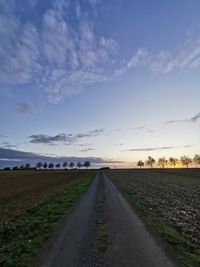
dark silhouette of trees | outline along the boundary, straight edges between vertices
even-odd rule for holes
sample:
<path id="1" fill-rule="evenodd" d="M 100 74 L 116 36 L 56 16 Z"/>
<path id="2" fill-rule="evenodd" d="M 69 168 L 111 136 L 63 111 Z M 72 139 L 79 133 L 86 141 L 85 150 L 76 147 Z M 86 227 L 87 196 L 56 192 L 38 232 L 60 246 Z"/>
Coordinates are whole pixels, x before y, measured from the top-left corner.
<path id="1" fill-rule="evenodd" d="M 166 157 L 161 157 L 163 158 L 159 158 L 158 161 L 158 165 L 162 167 L 162 168 L 166 168 L 165 167 L 168 163 L 168 161 L 164 158 Z"/>
<path id="2" fill-rule="evenodd" d="M 196 154 L 194 157 L 194 162 L 198 165 L 200 165 L 200 155 Z"/>
<path id="3" fill-rule="evenodd" d="M 55 165 L 57 169 L 59 169 L 61 165 L 62 164 L 58 163 Z"/>
<path id="4" fill-rule="evenodd" d="M 39 169 L 43 166 L 42 162 L 38 162 L 36 165 L 36 168 Z"/>
<path id="5" fill-rule="evenodd" d="M 46 161 L 43 165 L 43 167 L 45 170 L 48 166 L 47 162 Z"/>
<path id="6" fill-rule="evenodd" d="M 169 160 L 170 165 L 174 167 L 175 168 L 178 163 L 178 159 L 176 158 L 170 157 Z"/>
<path id="7" fill-rule="evenodd" d="M 193 163 L 192 162 L 192 159 L 186 156 L 182 156 L 180 159 L 181 162 L 183 166 L 187 166 L 188 169 L 189 164 Z"/>
<path id="8" fill-rule="evenodd" d="M 69 166 L 72 170 L 74 167 L 74 163 L 72 162 L 70 162 Z"/>
<path id="9" fill-rule="evenodd" d="M 198 164 L 196 165 L 200 166 L 200 154 L 196 154 L 193 159 L 185 155 L 180 157 L 180 159 L 175 158 L 171 156 L 168 160 L 164 157 L 158 158 L 157 163 L 157 165 L 163 168 L 164 168 L 169 165 L 174 167 L 174 168 L 181 163 L 182 165 L 187 167 L 188 168 L 192 163 Z M 39 161 L 35 166 L 37 170 L 42 168 L 45 169 L 50 168 L 48 169 L 52 169 L 55 167 L 58 169 L 62 167 L 66 169 L 68 165 L 72 170 L 75 166 L 75 163 L 73 162 L 68 163 L 67 161 L 63 162 L 62 164 L 58 163 L 57 164 L 44 162 Z M 141 168 L 145 166 L 145 165 L 151 167 L 152 169 L 156 161 L 153 157 L 149 156 L 145 163 L 141 160 L 138 161 L 136 166 Z M 33 169 L 29 163 L 24 164 L 26 165 L 15 166 L 10 168 L 11 167 L 6 167 L 2 170 L 12 170 L 29 169 Z M 76 163 L 77 168 L 82 169 L 80 168 L 84 167 L 88 169 L 91 165 L 91 161 L 85 161 L 84 163 L 80 162 Z"/>
<path id="10" fill-rule="evenodd" d="M 140 160 L 140 161 L 137 162 L 137 166 L 141 168 L 142 167 L 144 166 L 144 162 Z"/>
<path id="11" fill-rule="evenodd" d="M 25 166 L 26 169 L 28 169 L 32 166 L 28 163 L 26 163 Z"/>
<path id="12" fill-rule="evenodd" d="M 77 165 L 77 166 L 79 169 L 84 165 L 80 162 L 78 162 Z"/>
<path id="13" fill-rule="evenodd" d="M 54 167 L 54 163 L 49 163 L 48 167 L 49 169 L 53 169 Z"/>
<path id="14" fill-rule="evenodd" d="M 65 161 L 63 164 L 63 168 L 66 169 L 68 165 L 68 162 Z"/>
<path id="15" fill-rule="evenodd" d="M 85 167 L 88 169 L 91 165 L 90 161 L 85 161 L 83 165 Z"/>
<path id="16" fill-rule="evenodd" d="M 151 167 L 152 169 L 154 162 L 155 164 L 155 159 L 150 156 L 149 156 L 147 160 L 146 161 L 146 165 Z"/>
<path id="17" fill-rule="evenodd" d="M 19 167 L 17 166 L 15 166 L 11 169 L 14 170 L 19 170 Z"/>
<path id="18" fill-rule="evenodd" d="M 2 170 L 6 171 L 10 171 L 12 169 L 9 167 L 4 167 L 4 169 Z"/>

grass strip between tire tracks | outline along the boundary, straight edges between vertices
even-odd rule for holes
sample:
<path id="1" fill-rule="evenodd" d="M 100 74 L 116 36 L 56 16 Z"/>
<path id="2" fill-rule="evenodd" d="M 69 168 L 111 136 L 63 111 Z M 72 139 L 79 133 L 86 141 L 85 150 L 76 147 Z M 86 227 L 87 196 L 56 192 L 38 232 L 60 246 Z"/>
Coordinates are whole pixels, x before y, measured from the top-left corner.
<path id="1" fill-rule="evenodd" d="M 148 209 L 142 201 L 136 194 L 132 193 L 126 188 L 121 186 L 120 183 L 111 177 L 112 180 L 116 185 L 128 201 L 136 210 L 139 214 L 147 226 L 154 234 L 158 234 L 161 239 L 168 245 L 172 252 L 174 250 L 177 257 L 185 266 L 190 267 L 200 267 L 200 250 L 196 249 L 181 233 L 167 222 L 164 218 L 160 216 L 152 210 Z"/>
<path id="2" fill-rule="evenodd" d="M 31 260 L 36 254 L 46 240 L 50 237 L 52 233 L 55 229 L 58 224 L 59 219 L 69 212 L 70 208 L 77 202 L 81 195 L 91 183 L 95 175 L 93 172 L 88 177 L 78 182 L 74 182 L 67 187 L 64 191 L 58 194 L 42 206 L 32 214 L 22 217 L 15 222 L 11 224 L 4 226 L 4 229 L 0 229 L 0 239 L 2 243 L 0 246 L 0 266 L 9 267 L 18 267 L 16 266 L 24 267 L 30 264 Z"/>

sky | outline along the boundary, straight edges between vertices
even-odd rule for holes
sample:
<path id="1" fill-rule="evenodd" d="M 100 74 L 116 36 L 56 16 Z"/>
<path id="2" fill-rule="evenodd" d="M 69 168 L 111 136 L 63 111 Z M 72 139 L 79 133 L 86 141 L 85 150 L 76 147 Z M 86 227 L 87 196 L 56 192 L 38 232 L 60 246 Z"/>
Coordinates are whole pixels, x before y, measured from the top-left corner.
<path id="1" fill-rule="evenodd" d="M 71 157 L 80 160 L 89 159 L 95 164 L 106 164 L 114 166 L 133 166 L 139 160 L 144 160 L 150 155 L 157 159 L 162 156 L 168 157 L 193 156 L 200 153 L 200 8 L 200 0 L 149 1 L 145 0 L 46 0 L 0 0 L 0 166 L 5 165 L 12 161 L 33 160 L 36 156 L 60 159 Z"/>

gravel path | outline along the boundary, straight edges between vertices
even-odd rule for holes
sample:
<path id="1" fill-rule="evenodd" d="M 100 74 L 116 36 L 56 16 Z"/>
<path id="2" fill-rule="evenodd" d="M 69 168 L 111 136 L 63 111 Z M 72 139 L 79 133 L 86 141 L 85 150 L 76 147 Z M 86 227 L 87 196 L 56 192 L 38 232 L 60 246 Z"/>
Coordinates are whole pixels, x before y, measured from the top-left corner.
<path id="1" fill-rule="evenodd" d="M 146 229 L 143 223 L 138 217 L 131 207 L 108 177 L 104 173 L 99 172 L 88 190 L 80 202 L 75 208 L 71 215 L 66 218 L 56 232 L 33 262 L 33 266 L 52 267 L 71 267 L 96 266 L 151 267 L 174 267 L 176 266 L 151 235 Z M 98 251 L 98 247 L 97 243 L 98 239 L 107 244 L 106 251 Z M 101 233 L 104 239 L 99 238 L 98 226 L 97 221 L 100 220 L 104 227 Z"/>

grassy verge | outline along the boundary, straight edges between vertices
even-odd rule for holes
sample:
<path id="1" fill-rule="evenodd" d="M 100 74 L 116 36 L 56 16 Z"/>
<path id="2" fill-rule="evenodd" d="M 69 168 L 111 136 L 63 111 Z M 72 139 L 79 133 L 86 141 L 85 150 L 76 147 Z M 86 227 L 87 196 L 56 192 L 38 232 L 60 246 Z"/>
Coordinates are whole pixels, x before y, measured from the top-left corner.
<path id="1" fill-rule="evenodd" d="M 168 223 L 165 219 L 155 212 L 147 207 L 143 201 L 135 194 L 130 192 L 127 187 L 122 187 L 119 182 L 114 179 L 112 179 L 122 193 L 129 202 L 136 210 L 147 226 L 153 233 L 159 236 L 169 247 L 178 258 L 185 266 L 190 267 L 200 267 L 200 250 L 193 246 L 193 244 L 187 240 L 180 232 Z"/>
<path id="2" fill-rule="evenodd" d="M 58 194 L 52 199 L 46 203 L 36 211 L 28 216 L 27 215 L 8 225 L 4 225 L 4 228 L 0 230 L 0 238 L 2 243 L 0 246 L 0 266 L 11 267 L 15 267 L 19 266 L 21 267 L 28 266 L 32 259 L 36 254 L 39 249 L 43 244 L 50 236 L 55 229 L 58 223 L 59 219 L 61 219 L 79 199 L 81 194 L 83 193 L 92 181 L 94 176 L 94 172 L 86 178 L 78 182 L 75 182 L 69 185 L 63 192 Z"/>

